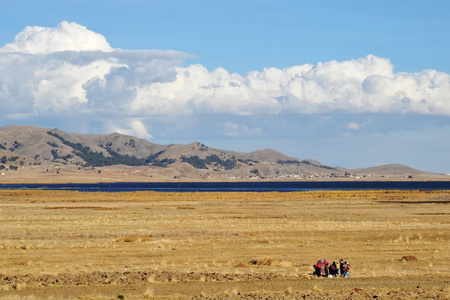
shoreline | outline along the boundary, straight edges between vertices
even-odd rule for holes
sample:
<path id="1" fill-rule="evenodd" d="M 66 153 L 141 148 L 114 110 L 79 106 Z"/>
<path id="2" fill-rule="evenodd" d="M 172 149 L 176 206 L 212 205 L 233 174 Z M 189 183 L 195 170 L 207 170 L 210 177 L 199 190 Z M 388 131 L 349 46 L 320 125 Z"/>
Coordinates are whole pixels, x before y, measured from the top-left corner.
<path id="1" fill-rule="evenodd" d="M 445 175 L 447 177 L 412 178 L 414 179 L 398 177 L 375 179 L 369 179 L 365 178 L 359 179 L 338 179 L 334 180 L 326 179 L 301 179 L 295 180 L 266 178 L 268 179 L 257 179 L 235 180 L 229 179 L 219 180 L 209 179 L 211 180 L 191 179 L 164 179 L 158 180 L 154 179 L 150 180 L 147 178 L 144 179 L 140 178 L 113 178 L 109 181 L 107 178 L 87 180 L 79 179 L 72 179 L 56 178 L 45 180 L 38 180 L 34 179 L 26 180 L 21 179 L 8 181 L 10 180 L 2 181 L 0 177 L 0 185 L 40 184 L 96 184 L 119 183 L 200 183 L 244 183 L 267 182 L 305 183 L 310 182 L 328 182 L 332 183 L 341 182 L 450 182 L 450 175 Z"/>

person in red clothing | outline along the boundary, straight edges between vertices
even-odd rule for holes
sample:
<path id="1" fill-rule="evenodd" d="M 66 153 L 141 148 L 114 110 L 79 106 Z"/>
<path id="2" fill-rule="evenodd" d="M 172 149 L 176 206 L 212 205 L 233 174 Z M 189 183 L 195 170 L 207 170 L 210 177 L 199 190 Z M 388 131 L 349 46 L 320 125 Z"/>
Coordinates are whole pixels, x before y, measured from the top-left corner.
<path id="1" fill-rule="evenodd" d="M 320 260 L 313 266 L 314 268 L 314 275 L 318 276 L 319 278 L 321 275 L 321 269 L 323 268 L 324 264 L 322 260 Z"/>
<path id="2" fill-rule="evenodd" d="M 327 277 L 328 275 L 328 261 L 326 260 L 319 260 L 314 266 L 315 271 L 314 274 L 319 277 Z"/>
<path id="3" fill-rule="evenodd" d="M 325 259 L 324 262 L 324 269 L 323 267 L 324 273 L 321 273 L 322 276 L 328 277 L 329 271 L 329 263 L 327 259 Z"/>
<path id="4" fill-rule="evenodd" d="M 349 277 L 350 275 L 349 271 L 350 269 L 350 264 L 342 259 L 334 261 L 333 262 L 332 264 L 329 264 L 328 260 L 324 259 L 326 260 L 318 260 L 316 264 L 313 265 L 314 269 L 314 273 L 313 274 L 318 277 L 329 277 L 329 278 L 341 276 L 344 277 Z"/>

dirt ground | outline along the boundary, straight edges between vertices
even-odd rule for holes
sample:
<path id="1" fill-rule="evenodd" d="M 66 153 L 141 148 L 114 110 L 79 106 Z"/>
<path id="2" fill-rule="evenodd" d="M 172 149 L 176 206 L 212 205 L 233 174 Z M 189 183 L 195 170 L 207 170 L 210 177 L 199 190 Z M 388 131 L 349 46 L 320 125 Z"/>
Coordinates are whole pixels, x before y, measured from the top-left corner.
<path id="1" fill-rule="evenodd" d="M 0 194 L 0 299 L 303 299 L 450 299 L 450 191 L 350 191 L 271 193 L 168 193 L 146 192 L 120 193 L 86 193 L 70 191 L 48 191 L 2 190 Z M 351 263 L 350 278 L 317 278 L 312 275 L 312 265 L 319 259 L 337 260 L 342 258 Z"/>

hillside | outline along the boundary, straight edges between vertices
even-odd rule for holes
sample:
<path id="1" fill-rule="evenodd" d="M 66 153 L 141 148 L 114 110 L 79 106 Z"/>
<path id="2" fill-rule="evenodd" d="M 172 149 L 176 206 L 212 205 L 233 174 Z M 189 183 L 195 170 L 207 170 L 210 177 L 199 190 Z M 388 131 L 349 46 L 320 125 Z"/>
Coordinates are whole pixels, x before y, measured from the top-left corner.
<path id="1" fill-rule="evenodd" d="M 49 129 L 40 127 L 11 125 L 0 128 L 0 181 L 65 181 L 101 181 L 134 180 L 138 181 L 153 180 L 239 180 L 262 179 L 341 179 L 373 176 L 383 178 L 391 176 L 397 178 L 429 176 L 437 174 L 423 172 L 404 166 L 398 165 L 352 170 L 324 165 L 312 159 L 302 159 L 289 157 L 279 152 L 269 149 L 246 153 L 215 149 L 200 143 L 161 145 L 130 136 L 117 133 L 107 134 L 86 134 L 68 133 L 58 129 Z"/>

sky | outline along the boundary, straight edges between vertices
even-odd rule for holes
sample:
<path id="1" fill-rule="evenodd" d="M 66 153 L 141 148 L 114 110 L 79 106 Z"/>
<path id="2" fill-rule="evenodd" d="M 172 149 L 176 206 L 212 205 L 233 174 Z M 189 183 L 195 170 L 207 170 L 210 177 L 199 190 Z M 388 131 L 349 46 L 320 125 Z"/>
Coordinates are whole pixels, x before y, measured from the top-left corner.
<path id="1" fill-rule="evenodd" d="M 247 152 L 270 148 L 299 159 L 315 159 L 326 165 L 359 168 L 398 163 L 422 170 L 450 174 L 450 2 L 445 0 L 427 1 L 341 1 L 263 0 L 191 1 L 96 0 L 3 1 L 0 19 L 0 126 L 13 124 L 42 126 L 80 133 L 123 133 L 161 144 L 200 142 L 215 148 Z"/>

